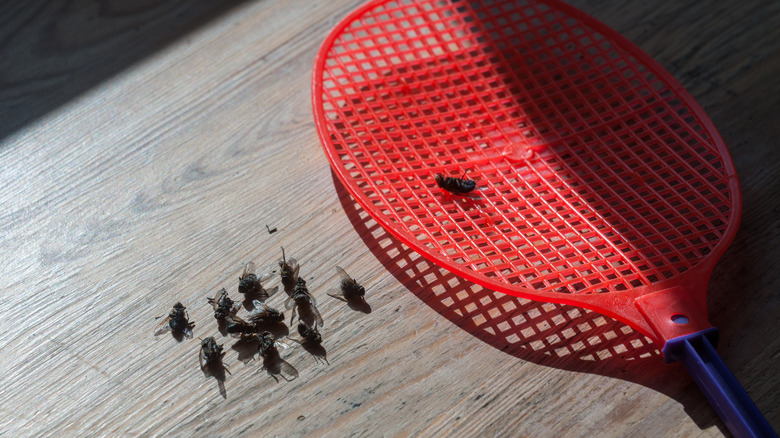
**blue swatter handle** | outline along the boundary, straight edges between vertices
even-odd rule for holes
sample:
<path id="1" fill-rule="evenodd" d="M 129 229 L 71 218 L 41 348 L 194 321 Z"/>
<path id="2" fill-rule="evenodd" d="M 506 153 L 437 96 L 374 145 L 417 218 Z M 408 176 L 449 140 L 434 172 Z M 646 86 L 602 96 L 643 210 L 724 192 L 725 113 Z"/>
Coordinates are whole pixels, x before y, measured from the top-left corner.
<path id="1" fill-rule="evenodd" d="M 767 421 L 720 357 L 713 345 L 717 339 L 717 329 L 712 328 L 672 339 L 664 344 L 663 353 L 667 361 L 681 361 L 721 419 L 735 437 L 778 437 Z"/>

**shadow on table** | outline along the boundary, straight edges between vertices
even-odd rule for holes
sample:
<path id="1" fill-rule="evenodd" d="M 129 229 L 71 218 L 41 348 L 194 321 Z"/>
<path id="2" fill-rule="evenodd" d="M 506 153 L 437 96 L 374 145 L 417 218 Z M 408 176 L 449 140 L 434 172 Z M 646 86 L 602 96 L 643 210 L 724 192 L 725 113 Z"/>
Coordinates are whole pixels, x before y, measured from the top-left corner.
<path id="1" fill-rule="evenodd" d="M 0 7 L 0 17 L 4 17 L 0 33 L 0 139 L 7 137 L 27 124 L 41 117 L 130 66 L 246 1 L 242 0 L 206 0 L 186 2 L 149 0 L 131 1 L 107 0 L 99 2 L 5 2 Z"/>
<path id="2" fill-rule="evenodd" d="M 651 340 L 620 322 L 592 311 L 572 306 L 532 301 L 489 290 L 461 278 L 425 259 L 385 231 L 360 206 L 351 196 L 333 172 L 332 177 L 341 203 L 350 221 L 368 248 L 387 270 L 424 303 L 462 329 L 484 342 L 514 357 L 546 366 L 619 378 L 646 386 L 674 398 L 683 405 L 690 416 L 702 430 L 713 425 L 726 430 L 711 410 L 697 408 L 707 403 L 698 390 L 688 391 L 683 389 L 693 383 L 679 364 L 666 365 L 661 354 Z"/>

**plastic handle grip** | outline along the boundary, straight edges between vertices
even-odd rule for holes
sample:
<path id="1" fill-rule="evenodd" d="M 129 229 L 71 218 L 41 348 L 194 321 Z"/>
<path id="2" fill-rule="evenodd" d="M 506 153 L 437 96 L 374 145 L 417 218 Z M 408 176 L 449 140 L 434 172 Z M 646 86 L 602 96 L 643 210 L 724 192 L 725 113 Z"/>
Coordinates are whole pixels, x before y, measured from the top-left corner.
<path id="1" fill-rule="evenodd" d="M 767 421 L 717 353 L 711 341 L 716 336 L 716 329 L 712 328 L 691 334 L 671 339 L 664 345 L 663 352 L 668 361 L 681 361 L 687 370 L 724 423 L 735 437 L 778 437 Z"/>

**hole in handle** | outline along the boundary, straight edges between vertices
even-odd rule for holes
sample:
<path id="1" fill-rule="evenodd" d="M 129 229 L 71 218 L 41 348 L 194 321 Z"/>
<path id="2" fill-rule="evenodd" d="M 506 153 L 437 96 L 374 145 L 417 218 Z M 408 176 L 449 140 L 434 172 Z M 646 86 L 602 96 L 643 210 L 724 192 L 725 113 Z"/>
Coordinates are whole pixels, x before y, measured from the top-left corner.
<path id="1" fill-rule="evenodd" d="M 675 324 L 682 325 L 689 323 L 689 318 L 682 314 L 675 314 L 673 315 L 672 315 L 671 319 Z"/>

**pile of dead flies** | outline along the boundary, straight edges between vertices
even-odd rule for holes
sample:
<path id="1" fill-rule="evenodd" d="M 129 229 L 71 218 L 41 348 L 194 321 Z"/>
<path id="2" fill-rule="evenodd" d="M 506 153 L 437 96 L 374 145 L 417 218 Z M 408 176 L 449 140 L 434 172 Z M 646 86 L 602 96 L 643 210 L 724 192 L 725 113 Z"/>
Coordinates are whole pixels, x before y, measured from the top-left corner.
<path id="1" fill-rule="evenodd" d="M 307 287 L 305 280 L 298 275 L 300 265 L 293 257 L 287 260 L 282 247 L 282 259 L 279 263 L 282 286 L 287 295 L 284 304 L 285 309 L 291 311 L 290 326 L 298 318 L 297 332 L 300 337 L 286 336 L 289 332 L 284 322 L 285 318 L 282 312 L 269 306 L 266 301 L 278 291 L 278 286 L 270 289 L 262 284 L 272 277 L 274 273 L 256 274 L 255 264 L 251 262 L 244 266 L 243 274 L 239 277 L 238 292 L 243 295 L 245 304 L 250 303 L 253 308 L 245 318 L 237 316 L 242 304 L 231 299 L 224 287 L 215 296 L 206 299 L 213 308 L 220 333 L 238 340 L 232 348 L 250 352 L 242 361 L 247 364 L 258 356 L 263 359 L 263 368 L 278 382 L 277 375 L 288 381 L 298 377 L 298 370 L 280 357 L 277 347 L 290 348 L 281 337 L 299 344 L 318 360 L 327 363 L 319 329 L 323 324 L 323 320 L 317 308 L 317 302 Z M 224 371 L 230 372 L 223 363 L 223 347 L 211 336 L 201 340 L 201 348 L 199 356 L 200 367 L 206 376 L 214 376 L 220 382 L 224 381 Z M 176 338 L 192 338 L 194 323 L 190 322 L 185 306 L 178 301 L 155 331 L 154 336 L 169 332 Z M 340 286 L 327 295 L 348 303 L 367 306 L 364 301 L 365 289 L 337 265 Z M 224 387 L 220 385 L 220 392 L 224 392 Z"/>
<path id="2" fill-rule="evenodd" d="M 274 273 L 256 274 L 255 264 L 251 262 L 244 266 L 243 274 L 239 277 L 238 292 L 244 296 L 245 308 L 253 307 L 246 318 L 237 316 L 242 304 L 231 299 L 226 289 L 222 289 L 213 297 L 208 297 L 207 302 L 214 308 L 214 315 L 221 333 L 238 339 L 233 348 L 240 351 L 239 345 L 248 346 L 251 353 L 240 359 L 245 363 L 254 360 L 256 355 L 263 358 L 263 368 L 278 382 L 277 374 L 287 381 L 298 378 L 298 370 L 280 357 L 277 347 L 289 348 L 288 344 L 278 338 L 284 337 L 299 344 L 317 360 L 327 363 L 321 335 L 318 328 L 323 326 L 323 320 L 317 308 L 317 301 L 309 290 L 304 279 L 298 276 L 299 264 L 294 258 L 287 260 L 282 247 L 282 259 L 279 263 L 281 282 L 287 295 L 284 305 L 286 310 L 291 310 L 290 326 L 294 323 L 297 314 L 299 320 L 297 330 L 300 338 L 290 337 L 283 313 L 267 304 L 267 300 L 277 292 L 278 286 L 268 290 L 262 283 L 272 277 Z M 200 367 L 207 376 L 214 376 L 220 383 L 220 392 L 225 396 L 223 382 L 225 372 L 231 373 L 223 363 L 223 345 L 217 343 L 214 337 L 201 338 Z M 336 266 L 340 278 L 339 287 L 330 296 L 350 304 L 353 309 L 371 309 L 365 301 L 365 289 L 341 268 Z M 170 332 L 179 340 L 183 337 L 192 338 L 194 323 L 190 322 L 185 306 L 177 302 L 165 319 L 161 322 L 154 335 Z M 485 189 L 466 177 L 465 173 L 459 178 L 435 174 L 436 186 L 451 194 L 468 197 L 472 191 Z M 270 234 L 277 231 L 266 226 Z"/>

